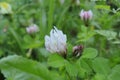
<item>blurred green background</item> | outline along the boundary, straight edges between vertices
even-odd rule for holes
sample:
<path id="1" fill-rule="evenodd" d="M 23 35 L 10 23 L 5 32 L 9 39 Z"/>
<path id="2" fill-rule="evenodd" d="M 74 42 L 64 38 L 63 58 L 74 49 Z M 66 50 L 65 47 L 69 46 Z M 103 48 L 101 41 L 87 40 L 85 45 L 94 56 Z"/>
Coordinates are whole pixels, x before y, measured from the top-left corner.
<path id="1" fill-rule="evenodd" d="M 72 47 L 76 45 L 84 45 L 85 48 L 90 48 L 88 47 L 95 48 L 98 52 L 98 53 L 97 57 L 101 57 L 107 59 L 105 64 L 104 59 L 100 59 L 102 63 L 103 61 L 103 67 L 107 62 L 108 59 L 110 62 L 110 67 L 111 69 L 116 65 L 120 64 L 120 0 L 78 0 L 81 2 L 77 4 L 77 0 L 64 0 L 64 3 L 60 3 L 60 0 L 0 0 L 0 3 L 5 2 L 11 5 L 12 9 L 12 13 L 4 14 L 0 14 L 0 58 L 2 58 L 6 56 L 18 54 L 17 55 L 25 56 L 24 57 L 36 60 L 40 62 L 46 62 L 49 55 L 49 52 L 45 50 L 44 43 L 44 39 L 45 35 L 49 35 L 50 30 L 55 26 L 59 29 L 63 31 L 63 33 L 67 35 L 68 56 L 72 56 Z M 93 13 L 93 17 L 88 27 L 85 26 L 79 15 L 79 14 L 82 9 L 87 10 L 91 10 Z M 33 38 L 30 34 L 29 35 L 26 31 L 26 27 L 33 23 L 38 25 L 39 27 L 39 32 L 36 33 Z M 88 74 L 87 77 L 82 75 L 82 78 L 79 80 L 98 80 L 98 77 L 100 77 L 99 80 L 110 80 L 108 79 L 103 79 L 103 75 L 98 74 L 97 73 L 95 77 L 91 79 L 91 77 L 94 73 L 94 72 L 93 68 L 93 73 L 91 74 L 87 73 L 85 74 Z M 118 79 L 112 79 L 111 77 L 111 80 L 120 80 L 119 76 Z M 80 79 L 75 79 L 73 78 L 69 80 L 78 80 Z M 6 80 L 10 80 L 12 79 L 8 79 Z M 89 63 L 88 60 L 87 63 Z M 96 63 L 95 66 L 97 65 Z"/>

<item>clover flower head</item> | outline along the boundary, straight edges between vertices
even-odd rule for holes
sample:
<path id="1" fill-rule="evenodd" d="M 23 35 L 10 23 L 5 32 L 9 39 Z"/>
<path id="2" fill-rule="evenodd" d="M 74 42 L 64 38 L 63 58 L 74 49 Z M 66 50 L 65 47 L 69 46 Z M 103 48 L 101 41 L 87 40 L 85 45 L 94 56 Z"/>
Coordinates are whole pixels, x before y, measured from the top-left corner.
<path id="1" fill-rule="evenodd" d="M 30 26 L 26 28 L 27 33 L 32 34 L 38 32 L 39 30 L 38 26 L 35 24 L 34 24 L 30 25 Z"/>
<path id="2" fill-rule="evenodd" d="M 48 51 L 52 53 L 54 53 L 65 54 L 66 52 L 66 43 L 67 39 L 65 34 L 62 34 L 64 33 L 60 30 L 58 30 L 54 25 L 54 30 L 53 28 L 50 32 L 50 36 L 46 35 L 45 38 L 45 46 Z"/>
<path id="3" fill-rule="evenodd" d="M 0 2 L 0 14 L 8 14 L 12 13 L 12 9 L 11 5 L 5 2 Z"/>
<path id="4" fill-rule="evenodd" d="M 87 21 L 92 19 L 93 14 L 91 10 L 87 11 L 81 10 L 80 14 L 79 14 L 82 20 L 83 20 Z"/>

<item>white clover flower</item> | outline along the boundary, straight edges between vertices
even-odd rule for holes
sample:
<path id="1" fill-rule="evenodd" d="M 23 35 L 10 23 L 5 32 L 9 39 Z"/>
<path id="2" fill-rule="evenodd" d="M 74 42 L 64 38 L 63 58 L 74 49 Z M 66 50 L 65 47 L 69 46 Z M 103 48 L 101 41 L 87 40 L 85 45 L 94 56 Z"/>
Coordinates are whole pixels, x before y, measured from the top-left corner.
<path id="1" fill-rule="evenodd" d="M 85 21 L 93 19 L 92 18 L 93 14 L 91 10 L 87 11 L 81 10 L 80 14 L 79 14 L 82 20 L 86 20 Z"/>
<path id="2" fill-rule="evenodd" d="M 64 4 L 65 0 L 59 0 L 60 4 Z"/>
<path id="3" fill-rule="evenodd" d="M 12 10 L 11 5 L 5 2 L 0 2 L 0 14 L 8 14 L 12 13 Z"/>
<path id="4" fill-rule="evenodd" d="M 76 0 L 76 5 L 80 6 L 78 5 L 80 5 L 80 0 Z"/>
<path id="5" fill-rule="evenodd" d="M 66 43 L 67 39 L 65 34 L 62 34 L 64 33 L 60 30 L 58 30 L 55 26 L 54 29 L 51 30 L 50 35 L 51 36 L 46 35 L 45 38 L 45 46 L 48 51 L 52 53 L 58 53 L 62 55 L 66 54 Z"/>
<path id="6" fill-rule="evenodd" d="M 32 34 L 38 32 L 39 30 L 38 26 L 35 24 L 34 24 L 30 25 L 30 26 L 26 28 L 27 33 Z"/>

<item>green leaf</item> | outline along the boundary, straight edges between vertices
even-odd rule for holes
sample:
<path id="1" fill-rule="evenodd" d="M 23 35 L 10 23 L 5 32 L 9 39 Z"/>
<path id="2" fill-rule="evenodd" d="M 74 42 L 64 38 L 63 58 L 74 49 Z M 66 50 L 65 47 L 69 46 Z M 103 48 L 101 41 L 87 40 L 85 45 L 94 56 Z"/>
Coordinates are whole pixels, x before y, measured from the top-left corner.
<path id="1" fill-rule="evenodd" d="M 97 73 L 102 74 L 106 76 L 107 76 L 110 71 L 110 69 L 109 60 L 101 57 L 97 57 L 99 58 L 95 58 L 92 62 L 92 66 L 93 70 Z"/>
<path id="2" fill-rule="evenodd" d="M 36 48 L 40 47 L 43 43 L 39 41 L 35 41 L 33 42 L 28 44 L 24 44 L 23 48 L 27 49 L 30 48 Z"/>
<path id="3" fill-rule="evenodd" d="M 2 49 L 0 49 L 0 58 L 4 53 Z"/>
<path id="4" fill-rule="evenodd" d="M 116 44 L 120 44 L 120 41 L 118 40 L 114 41 L 111 43 Z"/>
<path id="5" fill-rule="evenodd" d="M 52 80 L 51 74 L 45 66 L 40 63 L 30 60 L 27 59 L 20 56 L 15 55 L 13 56 L 9 56 L 4 58 L 0 60 L 0 68 L 2 71 L 2 72 L 7 79 L 10 80 Z"/>
<path id="6" fill-rule="evenodd" d="M 66 67 L 65 65 L 66 69 L 66 70 L 71 77 L 76 77 L 78 73 L 78 70 L 76 64 L 68 62 L 66 62 Z"/>
<path id="7" fill-rule="evenodd" d="M 116 65 L 112 70 L 109 76 L 108 75 L 108 80 L 120 80 L 120 64 L 118 65 Z"/>
<path id="8" fill-rule="evenodd" d="M 97 33 L 105 37 L 109 40 L 115 39 L 117 35 L 117 33 L 113 31 L 105 30 L 96 30 Z"/>
<path id="9" fill-rule="evenodd" d="M 81 78 L 85 78 L 86 72 L 86 70 L 79 65 L 78 66 L 77 70 L 78 68 L 78 74 Z"/>
<path id="10" fill-rule="evenodd" d="M 110 10 L 110 6 L 106 5 L 96 5 L 95 8 L 97 9 L 101 9 Z"/>
<path id="11" fill-rule="evenodd" d="M 51 54 L 44 48 L 40 48 L 39 50 L 40 54 L 41 55 L 45 57 L 47 57 Z M 40 58 L 41 58 L 41 57 L 40 56 Z"/>
<path id="12" fill-rule="evenodd" d="M 26 49 L 31 48 L 36 48 L 40 47 L 43 43 L 44 42 L 37 40 L 39 39 L 35 39 L 27 35 L 23 37 L 24 42 L 22 46 L 22 48 Z"/>
<path id="13" fill-rule="evenodd" d="M 78 74 L 81 78 L 85 78 L 86 76 L 91 74 L 92 70 L 91 66 L 90 68 L 91 62 L 92 61 L 87 59 L 81 58 L 77 60 L 76 64 L 78 68 L 77 67 L 79 74 Z"/>
<path id="14" fill-rule="evenodd" d="M 87 27 L 83 25 L 81 27 L 81 31 L 86 33 L 87 31 Z"/>
<path id="15" fill-rule="evenodd" d="M 92 48 L 85 48 L 83 53 L 82 58 L 95 58 L 97 56 L 98 52 L 96 49 Z"/>
<path id="16" fill-rule="evenodd" d="M 105 76 L 102 74 L 96 74 L 93 78 L 92 80 L 107 80 Z"/>
<path id="17" fill-rule="evenodd" d="M 53 54 L 49 56 L 48 61 L 48 65 L 52 67 L 57 68 L 64 66 L 65 66 L 65 62 L 64 58 L 57 54 Z"/>
<path id="18" fill-rule="evenodd" d="M 21 43 L 22 44 L 20 40 L 18 35 L 13 28 L 9 28 L 9 30 L 12 35 L 16 41 L 22 53 L 23 53 L 22 47 Z"/>
<path id="19" fill-rule="evenodd" d="M 50 30 L 53 26 L 52 27 L 53 22 L 53 16 L 54 10 L 55 6 L 54 8 L 55 2 L 55 0 L 49 0 L 49 5 L 48 18 L 48 27 L 49 25 L 48 30 Z"/>
<path id="20" fill-rule="evenodd" d="M 91 29 L 92 30 L 87 29 L 87 27 L 83 26 L 81 26 L 81 31 L 78 35 L 78 38 L 81 39 L 77 41 L 80 42 L 84 42 L 88 40 L 96 34 L 96 32 L 95 31 Z"/>

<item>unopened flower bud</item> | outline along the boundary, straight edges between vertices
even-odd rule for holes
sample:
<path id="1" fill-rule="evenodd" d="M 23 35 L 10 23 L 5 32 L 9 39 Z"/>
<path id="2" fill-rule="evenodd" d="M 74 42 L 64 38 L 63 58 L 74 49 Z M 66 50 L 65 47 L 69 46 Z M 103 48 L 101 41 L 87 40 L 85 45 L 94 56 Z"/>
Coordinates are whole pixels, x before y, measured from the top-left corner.
<path id="1" fill-rule="evenodd" d="M 32 34 L 38 32 L 39 29 L 37 25 L 35 24 L 34 24 L 30 25 L 30 26 L 26 28 L 27 33 Z"/>
<path id="2" fill-rule="evenodd" d="M 58 53 L 63 56 L 65 57 L 66 55 L 66 43 L 67 39 L 65 34 L 62 34 L 64 33 L 60 30 L 58 30 L 55 26 L 54 29 L 51 30 L 50 35 L 51 36 L 46 35 L 45 38 L 45 46 L 48 51 L 52 53 Z"/>
<path id="3" fill-rule="evenodd" d="M 77 45 L 79 46 L 74 46 L 73 49 L 73 56 L 78 57 L 82 55 L 83 49 L 84 48 L 83 45 Z"/>
<path id="4" fill-rule="evenodd" d="M 79 14 L 82 20 L 87 21 L 92 19 L 93 14 L 91 10 L 87 11 L 81 10 L 80 14 Z"/>

